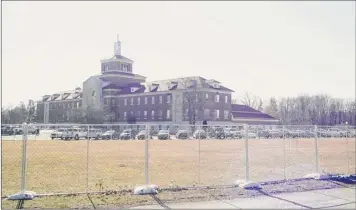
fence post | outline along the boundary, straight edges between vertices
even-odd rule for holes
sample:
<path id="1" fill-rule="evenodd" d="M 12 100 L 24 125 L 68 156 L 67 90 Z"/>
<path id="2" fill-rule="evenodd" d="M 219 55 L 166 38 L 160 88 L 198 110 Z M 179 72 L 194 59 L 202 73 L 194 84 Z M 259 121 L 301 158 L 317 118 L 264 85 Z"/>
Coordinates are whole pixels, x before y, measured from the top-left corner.
<path id="1" fill-rule="evenodd" d="M 87 147 L 86 156 L 87 154 L 86 161 L 86 193 L 88 193 L 89 176 L 89 151 L 90 141 L 89 143 L 90 139 L 90 125 L 88 125 L 87 138 Z"/>
<path id="2" fill-rule="evenodd" d="M 24 194 L 25 190 L 26 180 L 26 165 L 27 147 L 28 129 L 28 125 L 25 123 L 23 123 L 22 126 L 23 135 L 22 136 L 22 159 L 21 163 L 22 167 L 21 182 L 20 190 L 21 194 Z"/>
<path id="3" fill-rule="evenodd" d="M 146 131 L 147 137 L 145 143 L 145 184 L 148 185 L 149 183 L 149 144 L 150 132 L 150 128 L 149 124 L 146 124 Z"/>
<path id="4" fill-rule="evenodd" d="M 248 125 L 246 124 L 244 125 L 245 135 L 245 178 L 247 182 L 249 179 L 249 161 L 248 146 Z"/>
<path id="5" fill-rule="evenodd" d="M 201 141 L 200 137 L 201 139 L 200 132 L 201 132 L 199 129 L 198 147 L 198 184 L 201 184 L 200 177 L 200 157 L 201 159 L 200 155 L 202 154 L 200 154 L 201 144 L 200 146 L 201 142 L 199 141 Z"/>
<path id="6" fill-rule="evenodd" d="M 286 180 L 286 158 L 285 143 L 285 126 L 282 127 L 283 143 L 283 156 L 284 172 L 284 180 Z"/>
<path id="7" fill-rule="evenodd" d="M 319 167 L 318 152 L 318 138 L 317 129 L 317 125 L 315 125 L 314 128 L 315 145 L 315 158 L 316 168 L 316 172 L 319 172 Z"/>

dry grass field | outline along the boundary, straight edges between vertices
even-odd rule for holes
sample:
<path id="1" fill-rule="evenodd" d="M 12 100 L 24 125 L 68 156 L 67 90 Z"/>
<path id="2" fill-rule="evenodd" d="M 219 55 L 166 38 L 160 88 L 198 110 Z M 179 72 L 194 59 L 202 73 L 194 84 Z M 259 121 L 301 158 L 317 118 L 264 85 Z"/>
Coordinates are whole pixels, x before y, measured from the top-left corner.
<path id="1" fill-rule="evenodd" d="M 137 185 L 144 184 L 144 154 L 145 141 L 106 141 L 100 140 L 88 142 L 84 140 L 72 141 L 50 140 L 46 141 L 28 141 L 27 160 L 27 189 L 39 193 L 70 192 L 84 192 L 88 180 L 88 191 L 115 190 L 126 188 L 131 189 Z M 236 179 L 245 179 L 245 140 L 177 140 L 167 141 L 151 140 L 149 144 L 149 176 L 150 182 L 161 187 L 203 185 L 231 185 Z M 252 181 L 265 181 L 298 178 L 315 171 L 315 160 L 314 139 L 258 139 L 249 141 L 249 176 Z M 344 139 L 318 139 L 320 168 L 326 172 L 355 174 L 355 138 Z M 21 141 L 2 141 L 2 195 L 7 195 L 18 192 L 20 187 Z M 89 152 L 87 158 L 87 145 L 89 145 Z"/>

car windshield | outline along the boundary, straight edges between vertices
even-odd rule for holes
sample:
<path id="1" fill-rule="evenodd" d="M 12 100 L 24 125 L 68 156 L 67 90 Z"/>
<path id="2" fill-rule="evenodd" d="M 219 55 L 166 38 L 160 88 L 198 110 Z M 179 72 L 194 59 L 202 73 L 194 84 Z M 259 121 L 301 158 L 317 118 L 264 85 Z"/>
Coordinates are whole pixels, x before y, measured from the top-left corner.
<path id="1" fill-rule="evenodd" d="M 105 133 L 110 133 L 108 134 L 113 133 L 116 131 L 112 130 L 110 130 Z"/>

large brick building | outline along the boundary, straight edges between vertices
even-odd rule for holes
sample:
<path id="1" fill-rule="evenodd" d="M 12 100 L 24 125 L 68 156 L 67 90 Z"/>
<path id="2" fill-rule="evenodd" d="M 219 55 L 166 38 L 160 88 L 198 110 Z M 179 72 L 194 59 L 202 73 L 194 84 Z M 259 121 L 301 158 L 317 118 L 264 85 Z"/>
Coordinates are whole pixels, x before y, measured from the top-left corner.
<path id="1" fill-rule="evenodd" d="M 146 77 L 133 73 L 133 61 L 121 55 L 121 44 L 118 39 L 115 43 L 114 56 L 107 59 L 101 60 L 101 74 L 92 76 L 83 82 L 82 88 L 43 96 L 42 100 L 37 102 L 37 120 L 41 123 L 62 123 L 75 122 L 81 116 L 75 113 L 79 110 L 101 110 L 103 114 L 105 123 L 126 123 L 131 119 L 135 119 L 136 123 L 145 123 L 150 122 L 163 124 L 167 123 L 182 124 L 195 122 L 200 124 L 204 120 L 208 120 L 210 124 L 227 124 L 234 123 L 238 117 L 232 113 L 231 95 L 232 90 L 215 80 L 209 80 L 199 76 L 193 77 L 187 77 L 156 81 L 146 82 Z M 273 124 L 279 122 L 269 117 L 266 122 Z M 266 116 L 259 115 L 264 119 Z"/>

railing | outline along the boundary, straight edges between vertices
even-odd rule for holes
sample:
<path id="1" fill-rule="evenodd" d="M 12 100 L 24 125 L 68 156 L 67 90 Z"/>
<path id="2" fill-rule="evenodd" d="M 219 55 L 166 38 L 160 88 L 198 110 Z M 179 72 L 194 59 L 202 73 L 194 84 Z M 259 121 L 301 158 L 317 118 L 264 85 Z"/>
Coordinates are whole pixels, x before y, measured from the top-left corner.
<path id="1" fill-rule="evenodd" d="M 163 188 L 176 187 L 224 185 L 231 185 L 237 180 L 248 180 L 258 182 L 299 178 L 311 173 L 355 174 L 355 127 L 289 126 L 291 125 L 269 127 L 261 125 L 228 126 L 156 125 L 151 124 L 143 125 L 96 125 L 70 124 L 66 125 L 50 124 L 38 124 L 33 127 L 25 125 L 3 125 L 2 132 L 2 188 L 3 196 L 12 194 L 27 189 L 40 194 L 52 193 L 94 192 L 111 190 L 130 189 L 142 184 L 155 184 Z"/>

